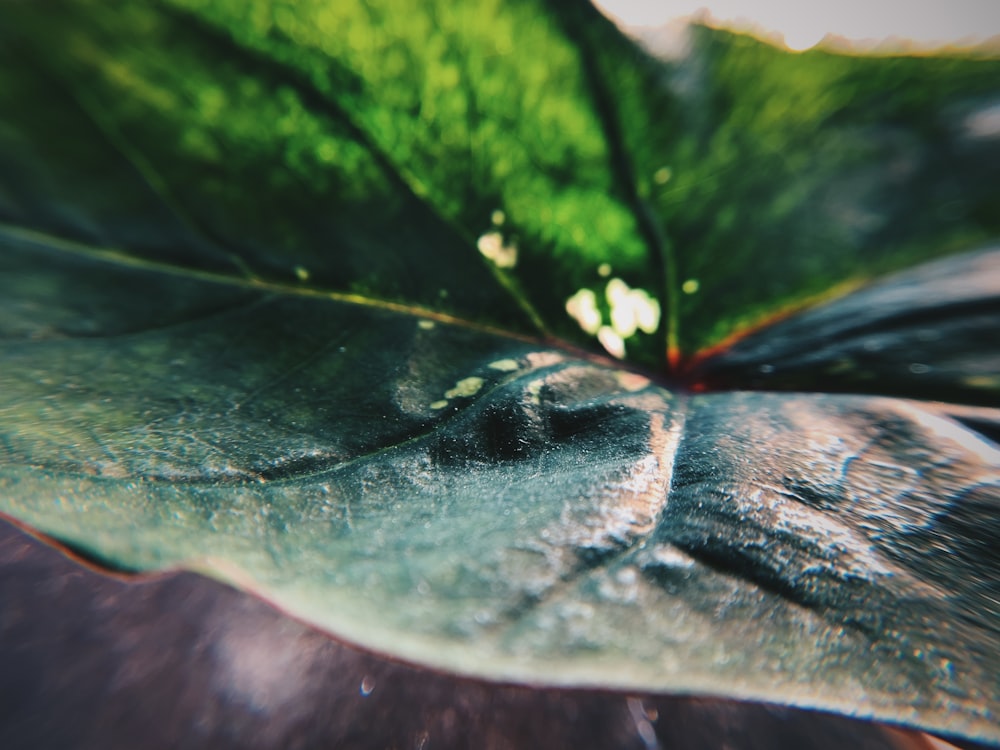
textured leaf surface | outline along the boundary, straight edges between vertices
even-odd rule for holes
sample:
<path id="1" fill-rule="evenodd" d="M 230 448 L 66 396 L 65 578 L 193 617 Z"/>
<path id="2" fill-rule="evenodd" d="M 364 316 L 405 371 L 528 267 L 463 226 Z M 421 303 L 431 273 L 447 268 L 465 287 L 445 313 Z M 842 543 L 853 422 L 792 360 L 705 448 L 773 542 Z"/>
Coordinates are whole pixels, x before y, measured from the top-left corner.
<path id="1" fill-rule="evenodd" d="M 699 750 L 723 740 L 734 750 L 808 746 L 820 750 L 836 750 L 852 744 L 875 750 L 926 747 L 919 737 L 877 724 L 817 712 L 733 701 L 498 684 L 420 669 L 350 648 L 286 617 L 261 602 L 203 577 L 184 573 L 129 583 L 82 568 L 50 548 L 0 521 L 0 576 L 5 612 L 0 629 L 0 696 L 0 742 L 4 748 L 67 747 L 112 750 L 191 748 L 195 750 L 295 750 L 326 745 L 352 750 L 421 744 L 456 750 L 472 745 L 512 749 L 538 743 L 550 748 L 645 750 L 651 738 L 677 750 Z"/>
<path id="2" fill-rule="evenodd" d="M 6 465 L 1 480 L 6 511 L 117 565 L 145 569 L 184 564 L 249 585 L 298 615 L 369 647 L 463 672 L 537 682 L 706 691 L 822 705 L 986 734 L 998 671 L 996 523 L 1000 458 L 996 446 L 948 416 L 950 407 L 884 398 L 752 393 L 675 396 L 636 375 L 518 341 L 383 310 L 289 294 L 257 293 L 83 258 L 76 263 L 7 242 L 5 305 L 34 295 L 25 265 L 37 286 L 73 288 L 31 320 L 40 335 L 6 345 L 4 387 Z M 87 314 L 114 290 L 133 290 L 147 311 L 158 310 L 156 291 L 203 311 L 198 317 L 171 320 L 170 309 L 141 322 L 141 330 L 108 330 Z M 996 426 L 997 413 L 980 408 L 974 414 Z M 60 319 L 88 333 L 69 337 Z"/>
<path id="3" fill-rule="evenodd" d="M 684 61 L 658 62 L 641 55 L 586 6 L 515 2 L 487 6 L 270 5 L 59 3 L 57 16 L 28 5 L 5 6 L 0 42 L 0 342 L 0 510 L 113 565 L 136 570 L 186 566 L 239 584 L 345 639 L 414 662 L 484 678 L 655 691 L 700 691 L 821 707 L 995 740 L 1000 684 L 998 379 L 994 332 L 1000 320 L 1000 258 L 983 241 L 997 234 L 996 132 L 974 127 L 999 97 L 996 61 L 850 58 L 820 52 L 794 57 L 747 39 L 701 29 Z M 575 347 L 588 342 L 563 305 L 580 288 L 602 293 L 611 273 L 664 302 L 659 332 L 624 337 L 637 362 L 670 362 L 661 382 Z M 747 335 L 744 327 L 820 297 L 838 298 Z M 517 251 L 514 265 L 482 256 L 483 236 Z M 845 296 L 862 279 L 928 261 Z"/>

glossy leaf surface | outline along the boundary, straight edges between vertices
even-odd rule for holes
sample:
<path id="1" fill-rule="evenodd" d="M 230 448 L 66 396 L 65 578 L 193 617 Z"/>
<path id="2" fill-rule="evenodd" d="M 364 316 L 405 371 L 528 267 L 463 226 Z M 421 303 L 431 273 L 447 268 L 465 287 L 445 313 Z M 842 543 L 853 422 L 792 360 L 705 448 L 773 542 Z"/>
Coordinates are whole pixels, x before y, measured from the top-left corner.
<path id="1" fill-rule="evenodd" d="M 995 740 L 1000 703 L 1000 561 L 994 548 L 1000 514 L 996 344 L 1000 258 L 984 242 L 997 234 L 996 132 L 977 126 L 999 95 L 995 60 L 850 58 L 820 52 L 794 57 L 745 38 L 699 29 L 688 58 L 669 63 L 646 58 L 586 6 L 529 3 L 282 6 L 60 2 L 57 15 L 26 5 L 4 7 L 0 72 L 0 318 L 1 510 L 114 566 L 143 571 L 183 565 L 238 583 L 341 638 L 424 665 L 493 679 L 752 697 L 815 706 Z M 671 362 L 661 383 L 577 347 L 591 343 L 565 311 L 566 298 L 583 288 L 604 294 L 607 273 L 662 301 L 658 331 L 623 336 L 637 362 Z M 825 296 L 838 298 L 713 350 L 704 348 L 765 317 Z M 870 276 L 928 261 L 851 294 L 843 294 Z M 770 384 L 795 393 L 740 392 Z"/>

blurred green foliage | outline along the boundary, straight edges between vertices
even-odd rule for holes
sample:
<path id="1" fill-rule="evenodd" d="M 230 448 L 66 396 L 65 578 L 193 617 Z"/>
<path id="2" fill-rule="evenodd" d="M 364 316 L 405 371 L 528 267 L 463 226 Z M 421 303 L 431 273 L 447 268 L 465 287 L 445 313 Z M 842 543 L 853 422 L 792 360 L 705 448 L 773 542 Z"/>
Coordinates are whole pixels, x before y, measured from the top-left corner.
<path id="1" fill-rule="evenodd" d="M 970 248 L 1000 231 L 995 139 L 972 139 L 962 123 L 1000 97 L 1000 61 L 966 57 L 862 57 L 817 50 L 797 55 L 741 35 L 695 27 L 685 54 L 657 61 L 636 47 L 586 3 L 492 2 L 232 2 L 225 0 L 166 0 L 148 3 L 79 1 L 53 4 L 56 14 L 25 5 L 5 9 L 13 126 L 54 118 L 78 134 L 60 145 L 67 172 L 55 180 L 78 179 L 85 157 L 67 151 L 90 143 L 95 126 L 111 148 L 203 242 L 199 253 L 246 276 L 289 280 L 305 273 L 310 285 L 427 307 L 524 332 L 542 332 L 594 346 L 564 310 L 565 301 L 582 287 L 597 291 L 606 317 L 600 266 L 658 298 L 665 315 L 658 335 L 637 334 L 627 343 L 631 360 L 662 368 L 668 345 L 677 361 L 779 312 L 809 303 L 920 260 Z M 498 268 L 476 254 L 477 239 L 491 230 L 517 251 L 516 267 Z M 35 95 L 13 91 L 36 76 Z M 121 191 L 125 177 L 102 188 Z"/>

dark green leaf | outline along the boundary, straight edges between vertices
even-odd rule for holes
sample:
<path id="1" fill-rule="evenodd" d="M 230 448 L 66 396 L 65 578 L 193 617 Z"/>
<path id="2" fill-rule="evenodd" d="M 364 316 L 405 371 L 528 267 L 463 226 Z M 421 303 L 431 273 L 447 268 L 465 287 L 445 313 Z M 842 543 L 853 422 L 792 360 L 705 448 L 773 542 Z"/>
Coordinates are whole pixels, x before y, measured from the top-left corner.
<path id="1" fill-rule="evenodd" d="M 1000 251 L 986 250 L 939 260 L 886 278 L 861 290 L 758 331 L 692 363 L 689 374 L 702 387 L 740 387 L 877 392 L 955 402 L 1000 405 L 1000 364 L 996 332 L 1000 317 Z"/>

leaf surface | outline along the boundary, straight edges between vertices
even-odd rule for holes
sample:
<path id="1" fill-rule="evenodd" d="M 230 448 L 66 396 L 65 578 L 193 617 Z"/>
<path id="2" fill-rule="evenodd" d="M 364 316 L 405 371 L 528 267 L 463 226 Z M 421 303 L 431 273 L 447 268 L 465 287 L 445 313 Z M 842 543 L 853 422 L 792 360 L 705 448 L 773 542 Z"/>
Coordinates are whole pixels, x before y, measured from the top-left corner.
<path id="1" fill-rule="evenodd" d="M 138 571 L 185 566 L 234 582 L 342 638 L 416 663 L 497 680 L 721 694 L 814 706 L 995 740 L 1000 697 L 997 525 L 1000 497 L 995 331 L 1000 291 L 996 229 L 995 133 L 979 123 L 998 97 L 995 60 L 851 58 L 822 52 L 794 58 L 756 41 L 701 29 L 683 61 L 650 59 L 585 6 L 537 3 L 334 5 L 161 4 L 69 2 L 52 14 L 5 5 L 0 48 L 0 342 L 0 509 L 112 566 Z M 644 374 L 598 355 L 564 305 L 580 289 L 593 291 L 602 322 L 613 321 L 615 302 L 598 297 L 613 277 L 663 303 L 657 328 L 622 337 Z M 831 300 L 747 334 L 747 326 L 821 298 Z M 846 295 L 864 279 L 913 266 Z"/>

